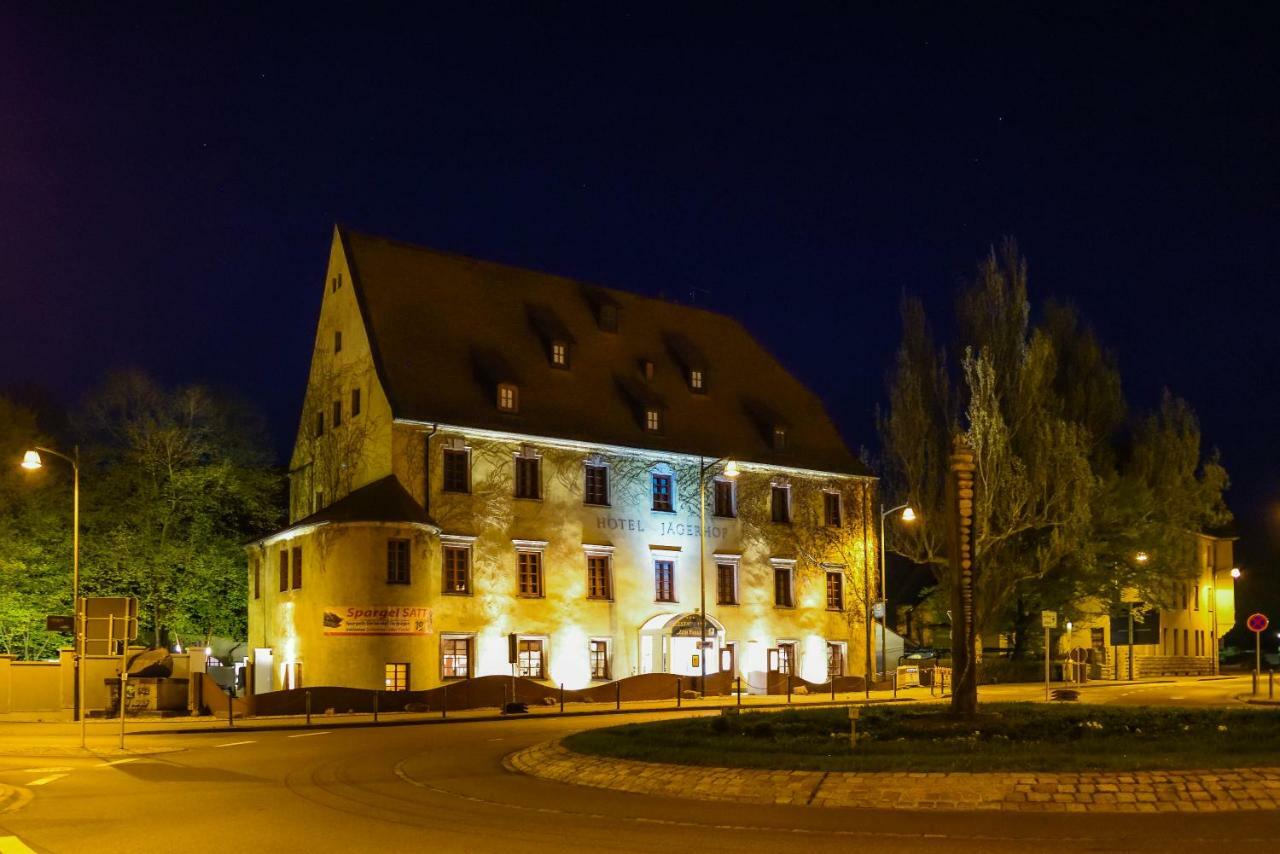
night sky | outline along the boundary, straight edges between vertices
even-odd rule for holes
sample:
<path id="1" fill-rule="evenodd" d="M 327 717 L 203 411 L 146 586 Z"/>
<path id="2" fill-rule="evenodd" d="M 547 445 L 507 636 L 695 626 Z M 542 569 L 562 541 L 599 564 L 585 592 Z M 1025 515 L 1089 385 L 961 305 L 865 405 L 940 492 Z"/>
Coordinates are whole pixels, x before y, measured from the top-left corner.
<path id="1" fill-rule="evenodd" d="M 1012 234 L 1029 259 L 1033 294 L 1073 300 L 1119 357 L 1130 401 L 1149 407 L 1165 386 L 1190 399 L 1234 479 L 1228 498 L 1241 523 L 1242 607 L 1280 607 L 1260 582 L 1280 561 L 1280 412 L 1276 272 L 1280 254 L 1280 130 L 1275 19 L 1237 5 L 1092 9 L 1062 16 L 940 17 L 936 10 L 884 17 L 807 4 L 746 13 L 731 3 L 655 13 L 649 4 L 520 5 L 463 13 L 463 3 L 411 18 L 363 10 L 232 13 L 213 3 L 202 14 L 131 6 L 92 11 L 30 3 L 30 12 L 0 12 L 0 317 L 0 389 L 37 386 L 70 405 L 112 367 L 139 366 L 170 382 L 203 381 L 237 390 L 266 411 L 282 458 L 296 426 L 333 222 L 449 250 L 712 307 L 738 317 L 824 398 L 854 448 L 875 445 L 872 422 L 898 338 L 897 304 L 903 291 L 921 294 L 935 313 L 948 311 L 956 289 L 992 243 Z"/>

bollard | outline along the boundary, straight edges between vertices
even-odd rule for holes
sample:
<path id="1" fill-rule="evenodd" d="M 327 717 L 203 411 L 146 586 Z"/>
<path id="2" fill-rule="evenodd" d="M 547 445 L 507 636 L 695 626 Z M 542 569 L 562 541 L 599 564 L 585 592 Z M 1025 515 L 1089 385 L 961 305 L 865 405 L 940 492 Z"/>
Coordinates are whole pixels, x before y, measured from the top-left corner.
<path id="1" fill-rule="evenodd" d="M 787 674 L 787 701 L 789 705 L 792 701 L 792 676 L 789 671 Z"/>
<path id="2" fill-rule="evenodd" d="M 306 727 L 311 727 L 311 694 L 309 690 L 305 692 Z"/>
<path id="3" fill-rule="evenodd" d="M 680 708 L 682 704 L 681 692 L 682 684 L 681 678 L 677 677 L 676 682 L 676 700 L 677 708 Z"/>
<path id="4" fill-rule="evenodd" d="M 1252 693 L 1253 697 L 1258 695 L 1259 679 L 1259 675 L 1256 669 L 1252 673 Z"/>
<path id="5" fill-rule="evenodd" d="M 860 708 L 851 704 L 848 708 L 848 715 L 850 723 L 850 746 L 851 750 L 855 749 L 857 740 L 856 726 L 856 722 L 860 714 Z"/>
<path id="6" fill-rule="evenodd" d="M 736 677 L 737 687 L 737 706 L 740 708 L 742 704 L 741 676 Z"/>
<path id="7" fill-rule="evenodd" d="M 560 713 L 563 714 L 564 712 L 565 693 L 564 692 L 564 683 L 561 683 L 560 688 Z"/>
<path id="8" fill-rule="evenodd" d="M 1274 680 L 1275 672 L 1273 668 L 1269 673 L 1269 699 L 1274 699 Z"/>
<path id="9" fill-rule="evenodd" d="M 896 669 L 890 678 L 892 678 L 893 698 L 897 700 L 897 693 L 898 689 L 897 682 L 897 674 Z"/>
<path id="10" fill-rule="evenodd" d="M 376 725 L 378 721 L 379 707 L 379 693 L 376 689 L 373 695 L 373 721 Z"/>
<path id="11" fill-rule="evenodd" d="M 442 699 L 441 718 L 447 718 L 447 695 L 448 683 L 445 683 L 442 687 Z"/>
<path id="12" fill-rule="evenodd" d="M 228 693 L 228 718 L 229 728 L 234 728 L 234 723 L 233 696 Z"/>
<path id="13" fill-rule="evenodd" d="M 830 687 L 830 692 L 831 700 L 834 701 L 836 693 L 835 682 L 835 675 L 829 675 Z"/>
<path id="14" fill-rule="evenodd" d="M 616 710 L 620 710 L 621 696 L 621 685 L 620 680 L 615 682 L 616 695 L 615 704 Z"/>

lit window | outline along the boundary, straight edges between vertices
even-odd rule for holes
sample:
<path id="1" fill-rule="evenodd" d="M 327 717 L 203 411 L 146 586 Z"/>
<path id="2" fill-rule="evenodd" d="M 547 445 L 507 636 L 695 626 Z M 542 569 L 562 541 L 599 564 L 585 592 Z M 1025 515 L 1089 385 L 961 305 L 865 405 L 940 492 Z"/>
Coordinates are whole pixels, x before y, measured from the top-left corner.
<path id="1" fill-rule="evenodd" d="M 450 449 L 446 448 L 443 453 L 443 492 L 469 493 L 469 454 L 467 450 Z"/>
<path id="2" fill-rule="evenodd" d="M 670 512 L 674 511 L 673 494 L 673 475 L 655 474 L 652 478 L 652 510 L 663 512 Z"/>
<path id="3" fill-rule="evenodd" d="M 839 571 L 827 571 L 826 579 L 827 610 L 843 611 L 844 607 L 843 588 L 843 574 Z"/>
<path id="4" fill-rule="evenodd" d="M 591 672 L 591 679 L 596 680 L 608 680 L 610 676 L 608 649 L 608 642 L 604 640 L 590 640 L 589 649 Z"/>
<path id="5" fill-rule="evenodd" d="M 545 677 L 543 641 L 539 639 L 519 639 L 518 644 L 518 675 L 526 678 L 541 679 Z"/>
<path id="6" fill-rule="evenodd" d="M 589 555 L 587 559 L 588 569 L 588 598 L 607 600 L 612 599 L 611 588 L 611 573 L 610 558 L 606 555 Z"/>
<path id="7" fill-rule="evenodd" d="M 655 565 L 655 600 L 659 602 L 675 602 L 674 579 L 674 562 L 670 560 L 656 560 Z"/>
<path id="8" fill-rule="evenodd" d="M 661 410 L 651 408 L 646 410 L 645 415 L 645 429 L 650 432 L 659 432 L 662 428 Z"/>
<path id="9" fill-rule="evenodd" d="M 467 547 L 447 546 L 443 550 L 443 592 L 447 594 L 465 595 L 470 593 L 470 582 L 469 565 L 470 551 Z"/>
<path id="10" fill-rule="evenodd" d="M 409 663 L 386 663 L 385 668 L 385 690 L 392 692 L 407 691 L 409 687 Z"/>
<path id="11" fill-rule="evenodd" d="M 691 389 L 699 391 L 704 389 L 704 375 L 702 370 L 698 369 L 691 369 L 689 375 L 689 382 Z"/>
<path id="12" fill-rule="evenodd" d="M 507 383 L 499 384 L 498 391 L 498 407 L 501 411 L 514 413 L 518 411 L 519 401 L 518 388 L 513 384 Z"/>
<path id="13" fill-rule="evenodd" d="M 786 486 L 773 485 L 772 490 L 771 503 L 772 521 L 776 523 L 790 523 L 791 519 L 790 502 L 790 488 Z"/>
<path id="14" fill-rule="evenodd" d="M 585 469 L 585 491 L 584 504 L 600 506 L 608 506 L 609 502 L 608 477 L 608 468 L 602 465 L 586 464 Z"/>
<path id="15" fill-rule="evenodd" d="M 568 347 L 566 343 L 559 341 L 551 343 L 551 358 L 552 364 L 558 367 L 568 367 Z"/>
<path id="16" fill-rule="evenodd" d="M 842 523 L 841 504 L 841 494 L 827 491 L 824 495 L 824 518 L 826 526 L 835 527 L 840 527 Z"/>
<path id="17" fill-rule="evenodd" d="M 540 597 L 544 596 L 543 579 L 542 554 L 540 552 L 522 551 L 517 553 L 518 563 L 518 585 L 519 595 L 523 597 Z"/>
<path id="18" fill-rule="evenodd" d="M 837 643 L 828 643 L 827 648 L 827 666 L 828 677 L 832 678 L 844 675 L 845 648 L 843 644 Z"/>
<path id="19" fill-rule="evenodd" d="M 471 671 L 471 638 L 466 636 L 456 637 L 444 636 L 441 642 L 442 666 L 442 679 L 464 679 L 469 678 Z"/>
<path id="20" fill-rule="evenodd" d="M 721 605 L 733 605 L 738 604 L 738 583 L 737 579 L 738 564 L 730 562 L 718 562 L 717 566 L 717 603 Z"/>
<path id="21" fill-rule="evenodd" d="M 387 545 L 387 584 L 407 584 L 411 583 L 409 539 L 389 539 Z"/>
<path id="22" fill-rule="evenodd" d="M 342 332 L 338 330 L 334 332 L 334 353 L 336 354 L 341 352 L 342 348 Z"/>
<path id="23" fill-rule="evenodd" d="M 774 571 L 775 581 L 775 607 L 794 608 L 792 577 L 794 571 L 789 567 L 775 567 Z"/>

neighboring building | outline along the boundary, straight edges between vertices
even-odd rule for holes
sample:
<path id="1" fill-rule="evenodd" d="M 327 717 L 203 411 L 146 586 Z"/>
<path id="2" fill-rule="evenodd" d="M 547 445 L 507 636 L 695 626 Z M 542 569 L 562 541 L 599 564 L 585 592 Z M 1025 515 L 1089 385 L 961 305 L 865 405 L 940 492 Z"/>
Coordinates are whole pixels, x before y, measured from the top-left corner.
<path id="1" fill-rule="evenodd" d="M 508 637 L 514 635 L 517 673 L 573 688 L 638 673 L 730 670 L 761 691 L 769 671 L 789 671 L 814 682 L 865 672 L 873 641 L 865 635 L 868 577 L 874 579 L 876 482 L 846 448 L 820 402 L 732 319 L 703 310 L 336 229 L 332 243 L 310 376 L 290 471 L 290 525 L 249 546 L 249 635 L 256 692 L 308 685 L 420 689 L 471 676 L 512 673 Z M 704 541 L 709 650 L 699 651 L 700 547 Z M 705 468 L 705 538 L 700 537 L 699 488 Z M 720 458 L 733 459 L 742 473 L 732 480 Z"/>

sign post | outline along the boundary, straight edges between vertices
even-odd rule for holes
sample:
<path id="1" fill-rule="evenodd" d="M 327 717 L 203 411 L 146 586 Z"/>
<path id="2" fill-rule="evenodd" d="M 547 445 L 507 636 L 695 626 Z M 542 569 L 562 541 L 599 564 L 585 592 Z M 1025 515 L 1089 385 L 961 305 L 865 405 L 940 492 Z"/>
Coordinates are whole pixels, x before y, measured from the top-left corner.
<path id="1" fill-rule="evenodd" d="M 1257 691 L 1258 680 L 1260 676 L 1261 668 L 1260 641 L 1261 633 L 1266 630 L 1269 624 L 1268 618 L 1263 613 L 1254 613 L 1248 619 L 1246 624 L 1249 630 L 1255 632 L 1255 676 L 1253 682 L 1255 695 Z"/>
<path id="2" fill-rule="evenodd" d="M 1050 699 L 1051 666 L 1050 661 L 1051 630 L 1057 626 L 1057 612 L 1045 610 L 1042 614 L 1042 625 L 1044 629 L 1045 692 L 1046 702 Z"/>

